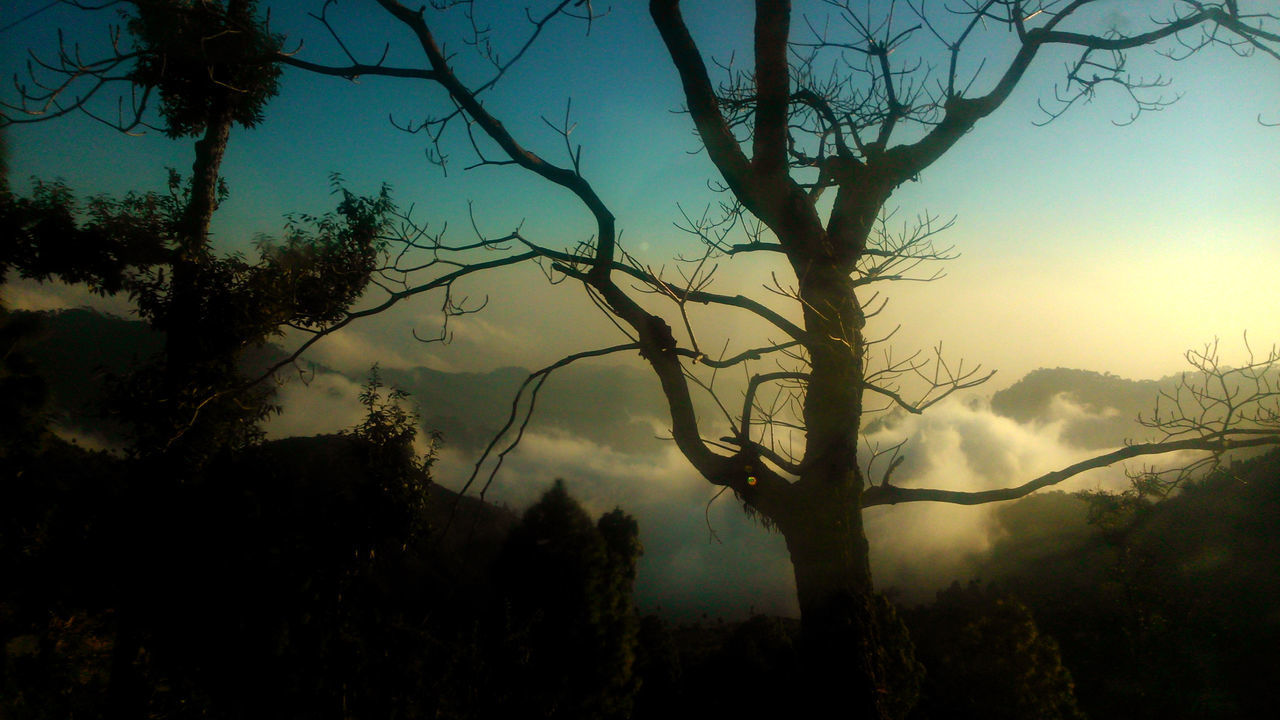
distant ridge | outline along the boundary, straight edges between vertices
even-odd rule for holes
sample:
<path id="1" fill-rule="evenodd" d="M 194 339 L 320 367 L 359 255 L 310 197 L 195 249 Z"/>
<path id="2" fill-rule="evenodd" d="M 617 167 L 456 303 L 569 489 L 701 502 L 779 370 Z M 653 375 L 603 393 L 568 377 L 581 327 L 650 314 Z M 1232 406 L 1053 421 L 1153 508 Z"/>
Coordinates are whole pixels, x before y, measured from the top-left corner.
<path id="1" fill-rule="evenodd" d="M 119 430 L 100 417 L 104 378 L 120 374 L 162 349 L 163 338 L 141 322 L 81 309 L 37 313 L 46 329 L 27 349 L 50 385 L 55 420 L 64 427 L 81 428 L 116 437 Z M 991 396 L 992 411 L 1021 423 L 1063 422 L 1062 440 L 1085 449 L 1109 448 L 1145 436 L 1145 429 L 1135 422 L 1137 415 L 1151 413 L 1159 389 L 1175 380 L 1129 380 L 1111 374 L 1064 368 L 1041 368 Z M 533 431 L 562 432 L 628 453 L 658 452 L 663 446 L 653 427 L 668 422 L 668 412 L 649 374 L 639 367 L 587 363 L 567 367 L 551 377 L 539 395 Z M 443 430 L 451 447 L 474 449 L 485 446 L 508 416 L 515 393 L 530 371 L 511 366 L 483 372 L 448 372 L 422 367 L 404 369 L 382 368 L 383 380 L 409 392 L 411 401 L 419 407 L 424 427 Z M 245 373 L 259 373 L 288 356 L 278 345 L 269 343 L 245 352 Z M 336 373 L 358 384 L 365 380 L 365 373 L 346 373 L 303 360 L 319 374 Z M 1062 416 L 1062 400 L 1083 411 L 1073 416 Z M 705 401 L 699 409 L 711 418 L 715 410 Z"/>
<path id="2" fill-rule="evenodd" d="M 161 351 L 164 337 L 142 322 L 82 309 L 48 312 L 18 312 L 39 317 L 44 331 L 27 349 L 50 386 L 54 420 L 64 428 L 91 432 L 113 443 L 122 440 L 122 430 L 101 416 L 105 379 L 122 374 Z M 566 368 L 551 377 L 539 395 L 533 430 L 562 431 L 625 452 L 651 452 L 661 449 L 649 419 L 665 419 L 668 413 L 652 378 L 640 368 L 585 363 Z M 471 449 L 483 447 L 507 419 L 513 398 L 530 371 L 520 367 L 506 367 L 484 372 L 446 372 L 423 367 L 403 369 L 383 367 L 382 380 L 410 393 L 410 401 L 419 407 L 424 427 L 446 431 L 450 446 Z M 269 343 L 245 351 L 242 368 L 246 375 L 255 376 L 288 357 L 288 353 L 277 344 Z M 345 373 L 303 358 L 300 362 L 318 374 L 337 374 L 357 384 L 365 382 L 367 369 Z M 617 411 L 620 402 L 626 411 Z"/>
<path id="3" fill-rule="evenodd" d="M 1146 430 L 1135 421 L 1139 415 L 1149 416 L 1154 408 L 1160 389 L 1168 380 L 1131 380 L 1107 373 L 1064 368 L 1040 368 L 1029 373 L 1013 385 L 994 394 L 990 400 L 993 412 L 1021 423 L 1036 423 L 1061 419 L 1064 423 L 1062 440 L 1082 448 L 1097 449 L 1120 446 L 1125 440 L 1140 438 Z M 1056 417 L 1054 403 L 1059 398 L 1079 408 L 1085 414 L 1075 417 Z"/>

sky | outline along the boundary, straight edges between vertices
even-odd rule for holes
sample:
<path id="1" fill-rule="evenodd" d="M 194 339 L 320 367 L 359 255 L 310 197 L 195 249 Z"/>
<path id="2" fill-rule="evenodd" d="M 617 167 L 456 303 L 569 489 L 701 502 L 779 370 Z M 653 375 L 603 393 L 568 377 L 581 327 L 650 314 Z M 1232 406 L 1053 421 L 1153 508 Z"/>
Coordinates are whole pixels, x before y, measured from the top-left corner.
<path id="1" fill-rule="evenodd" d="M 1037 102 L 1051 100 L 1065 57 L 1043 57 L 1007 104 L 889 202 L 906 219 L 926 212 L 957 221 L 938 241 L 959 252 L 940 283 L 890 286 L 890 309 L 872 325 L 886 332 L 901 324 L 896 345 L 905 350 L 944 345 L 952 354 L 999 371 L 997 386 L 1040 366 L 1072 366 L 1146 378 L 1178 370 L 1183 351 L 1219 337 L 1235 342 L 1246 329 L 1258 343 L 1280 338 L 1280 311 L 1268 297 L 1269 272 L 1280 260 L 1280 206 L 1272 200 L 1280 177 L 1278 130 L 1259 125 L 1258 118 L 1280 121 L 1280 72 L 1271 58 L 1240 59 L 1218 51 L 1176 64 L 1148 53 L 1131 54 L 1133 71 L 1172 79 L 1178 103 L 1119 128 L 1130 109 L 1117 94 L 1105 94 L 1043 128 Z M 243 249 L 256 234 L 279 232 L 282 214 L 330 208 L 329 175 L 337 171 L 356 192 L 372 193 L 386 181 L 402 207 L 415 206 L 415 217 L 461 241 L 470 238 L 469 211 L 487 234 L 501 234 L 516 227 L 552 246 L 570 246 L 590 234 L 589 218 L 572 200 L 506 166 L 463 170 L 473 160 L 460 143 L 449 144 L 449 175 L 425 161 L 425 139 L 391 127 L 442 112 L 440 93 L 418 83 L 364 77 L 357 84 L 286 70 L 281 91 L 260 127 L 234 133 L 225 171 L 233 195 L 217 218 L 216 239 L 225 248 Z M 705 188 L 716 173 L 694 139 L 671 64 L 640 3 L 617 3 L 586 32 L 583 23 L 555 24 L 487 101 L 531 147 L 556 162 L 565 160 L 562 143 L 540 118 L 559 120 L 572 100 L 573 140 L 583 147 L 584 172 L 618 217 L 626 247 L 655 266 L 691 249 L 690 239 L 674 228 L 678 204 L 695 213 L 717 198 Z M 80 117 L 11 128 L 12 177 L 62 177 L 85 194 L 161 188 L 166 167 L 189 168 L 191 143 L 150 135 L 128 138 Z M 540 272 L 500 278 L 515 293 L 490 293 L 488 313 L 458 323 L 457 334 L 491 335 L 492 327 L 538 328 L 495 352 L 477 353 L 474 347 L 418 348 L 407 361 L 450 367 L 548 362 L 565 349 L 582 349 L 577 324 L 538 322 L 544 303 L 523 303 L 526 289 L 546 297 L 556 313 L 594 314 L 578 292 L 543 289 Z M 57 6 L 5 32 L 0 54 L 6 76 L 21 72 L 27 47 L 48 54 L 58 26 L 89 48 L 102 45 L 111 12 L 85 13 Z M 748 2 L 688 3 L 689 22 L 706 55 L 741 66 L 750 55 Z M 336 23 L 352 51 L 371 62 L 389 42 L 388 62 L 421 63 L 407 34 L 381 19 L 370 1 L 343 0 Z M 305 59 L 337 60 L 336 45 L 310 17 L 318 2 L 270 2 L 272 24 Z M 428 302 L 378 324 L 378 342 L 399 347 L 405 327 L 436 323 Z M 738 271 L 729 262 L 721 268 L 722 284 L 759 291 L 761 269 Z M 0 9 L 0 27 L 46 4 L 37 0 L 13 0 Z M 497 16 L 491 22 L 496 43 L 528 26 Z M 466 46 L 457 38 L 445 44 L 480 78 Z M 923 38 L 903 50 L 930 56 L 937 47 Z M 484 280 L 470 288 L 480 298 L 491 286 Z M 593 332 L 607 332 L 604 321 L 586 320 Z"/>
<path id="2" fill-rule="evenodd" d="M 1131 123 L 1124 97 L 1106 93 L 1043 127 L 1038 102 L 1051 102 L 1066 56 L 1045 54 L 1006 104 L 888 203 L 906 220 L 927 212 L 956 222 L 937 242 L 959 252 L 939 281 L 882 287 L 891 303 L 870 325 L 871 334 L 895 332 L 893 346 L 900 355 L 941 344 L 949 357 L 999 371 L 978 396 L 1008 385 L 1036 367 L 1074 367 L 1138 378 L 1155 378 L 1183 369 L 1182 352 L 1221 337 L 1228 361 L 1241 358 L 1241 334 L 1262 349 L 1280 340 L 1280 305 L 1274 301 L 1275 269 L 1280 266 L 1280 130 L 1259 121 L 1280 122 L 1280 61 L 1208 51 L 1178 63 L 1139 51 L 1129 57 L 1134 74 L 1171 79 L 1178 102 Z M 215 218 L 215 243 L 225 251 L 247 250 L 256 234 L 279 232 L 284 213 L 331 209 L 329 176 L 336 171 L 353 191 L 369 195 L 388 182 L 399 205 L 456 243 L 472 240 L 471 218 L 490 237 L 516 228 L 545 245 L 569 248 L 591 235 L 590 218 L 571 199 L 509 167 L 464 168 L 474 161 L 459 133 L 447 137 L 448 173 L 427 161 L 425 138 L 392 127 L 447 112 L 441 93 L 419 82 L 365 77 L 354 83 L 287 70 L 263 124 L 234 131 L 223 171 L 232 194 Z M 716 175 L 693 134 L 671 63 L 641 3 L 615 3 L 591 23 L 556 22 L 485 101 L 518 136 L 553 161 L 565 161 L 563 141 L 542 122 L 562 120 L 569 101 L 586 176 L 617 217 L 626 248 L 655 268 L 697 248 L 674 224 L 682 207 L 694 213 L 719 199 L 706 185 Z M 454 320 L 452 344 L 416 344 L 410 332 L 433 336 L 440 323 L 438 296 L 400 307 L 319 345 L 314 357 L 340 369 L 357 370 L 371 363 L 459 371 L 542 366 L 566 353 L 620 342 L 578 287 L 548 284 L 535 267 L 496 272 L 458 289 L 488 304 L 483 313 Z M 163 189 L 166 166 L 189 169 L 192 145 L 154 132 L 129 138 L 79 116 L 9 128 L 10 176 L 20 189 L 27 177 L 62 178 L 83 194 Z M 582 446 L 582 439 L 547 433 L 531 441 L 520 472 L 549 474 L 575 468 L 611 489 L 592 502 L 602 507 L 620 496 L 636 506 L 698 506 L 709 494 L 668 446 L 647 460 Z M 60 5 L 7 27 L 46 5 L 45 0 L 7 0 L 0 10 L 0 63 L 6 77 L 23 72 L 26 48 L 47 58 L 59 27 L 88 54 L 103 50 L 112 10 L 86 14 Z M 371 63 L 387 48 L 388 64 L 422 65 L 410 38 L 367 0 L 341 0 L 333 23 L 353 53 Z M 688 22 L 705 55 L 741 67 L 750 60 L 750 2 L 685 2 Z M 319 12 L 319 1 L 263 2 L 299 57 L 340 63 L 338 46 L 307 12 Z M 679 555 L 715 551 L 676 536 L 663 560 L 777 577 L 778 544 L 734 520 L 734 541 L 758 543 L 757 563 Z M 1016 475 L 1065 459 L 1052 431 L 1001 428 L 991 436 L 1017 445 Z M 777 267 L 749 258 L 721 265 L 715 290 L 769 297 L 760 287 Z M 512 3 L 478 3 L 479 20 L 504 54 L 528 28 Z M 34 307 L 84 302 L 73 290 L 21 285 L 11 291 L 10 302 Z M 759 332 L 736 317 L 701 315 L 705 347 Z M 459 33 L 456 12 L 439 26 L 468 79 L 486 77 Z M 1151 3 L 1103 3 L 1097 21 L 1122 28 L 1140 22 Z M 672 478 L 671 494 L 625 491 L 628 477 L 647 474 Z M 954 403 L 927 422 L 962 427 L 981 409 Z M 991 32 L 973 45 L 996 65 L 1009 40 Z M 939 47 L 922 33 L 900 51 L 935 59 Z M 899 512 L 895 528 L 925 524 L 944 547 L 943 521 L 908 520 Z M 596 467 L 576 467 L 572 458 L 603 457 Z M 469 460 L 451 456 L 443 467 L 463 469 Z M 510 490 L 514 503 L 527 501 L 531 492 Z"/>

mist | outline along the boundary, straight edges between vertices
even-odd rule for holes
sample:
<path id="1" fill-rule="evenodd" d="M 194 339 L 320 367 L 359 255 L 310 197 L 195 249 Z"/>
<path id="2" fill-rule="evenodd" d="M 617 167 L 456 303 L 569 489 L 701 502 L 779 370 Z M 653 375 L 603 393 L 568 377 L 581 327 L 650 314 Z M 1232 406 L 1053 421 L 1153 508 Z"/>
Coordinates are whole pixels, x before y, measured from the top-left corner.
<path id="1" fill-rule="evenodd" d="M 547 384 L 528 430 L 485 493 L 485 499 L 518 512 L 530 506 L 558 477 L 594 517 L 618 506 L 638 519 L 645 553 L 640 562 L 636 597 L 642 608 L 681 618 L 712 616 L 738 618 L 754 612 L 797 616 L 793 576 L 784 540 L 749 517 L 731 492 L 722 493 L 698 476 L 665 435 L 669 434 L 656 388 L 642 367 L 573 367 Z M 894 485 L 976 491 L 1014 485 L 1120 446 L 1127 439 L 1143 439 L 1145 428 L 1116 416 L 1134 416 L 1133 408 L 1076 402 L 1068 392 L 1060 392 L 1018 422 L 993 410 L 989 397 L 974 395 L 948 399 L 921 415 L 892 414 L 868 424 L 865 449 L 903 442 L 904 463 L 893 472 Z M 1002 531 L 992 518 L 999 505 L 959 506 L 935 503 L 872 507 L 864 513 L 876 583 L 906 602 L 923 602 L 954 580 L 967 580 Z M 406 366 L 397 356 L 383 374 L 419 384 L 409 399 L 433 428 L 446 436 L 434 473 L 437 483 L 455 491 L 463 488 L 485 443 L 509 409 L 509 402 L 523 372 L 511 368 L 492 375 L 473 375 L 461 386 L 456 376 Z M 340 432 L 356 426 L 364 411 L 358 399 L 364 377 L 381 344 L 353 336 L 350 342 L 333 345 L 323 359 L 343 368 L 343 374 L 320 367 L 306 378 L 289 377 L 277 392 L 282 411 L 263 426 L 269 439 Z M 75 287 L 16 285 L 15 305 L 29 308 L 64 307 L 98 303 Z M 1059 490 L 1122 489 L 1128 485 L 1123 465 L 1087 473 L 1054 488 Z M 59 433 L 89 448 L 106 447 L 105 441 L 84 428 L 66 427 Z M 488 464 L 469 491 L 477 495 L 488 476 Z M 880 482 L 884 460 L 872 466 L 869 481 Z M 623 399 L 615 411 L 607 398 Z"/>
<path id="2" fill-rule="evenodd" d="M 672 443 L 657 438 L 666 431 L 663 418 L 620 413 L 612 421 L 637 431 L 650 426 L 649 436 L 626 441 L 624 450 L 600 439 L 616 433 L 573 425 L 600 421 L 598 415 L 585 411 L 577 415 L 562 412 L 549 419 L 535 415 L 519 446 L 509 454 L 491 484 L 485 488 L 491 463 L 482 467 L 468 493 L 519 512 L 535 502 L 557 477 L 564 479 L 570 492 L 595 517 L 618 506 L 638 519 L 645 552 L 640 562 L 636 591 L 640 607 L 676 618 L 721 617 L 732 619 L 758 613 L 798 616 L 792 571 L 784 540 L 749 517 L 731 492 L 721 493 L 696 474 Z M 905 439 L 905 460 L 893 475 L 894 485 L 976 491 L 1014 485 L 1108 450 L 1073 445 L 1071 428 L 1096 420 L 1114 420 L 1117 408 L 1086 408 L 1061 392 L 1030 422 L 1019 422 L 994 412 L 987 397 L 950 398 L 921 415 L 898 414 L 874 424 L 865 442 L 885 448 Z M 864 515 L 876 584 L 908 603 L 923 602 L 956 579 L 964 581 L 1001 532 L 992 515 L 1000 505 L 958 506 L 938 502 L 868 508 Z M 270 437 L 332 432 L 359 421 L 358 383 L 341 376 L 321 373 L 308 384 L 289 383 L 279 396 L 286 411 L 267 426 Z M 461 491 L 474 469 L 480 448 L 449 443 L 449 427 L 440 427 L 446 439 L 433 473 L 438 484 Z M 1128 486 L 1123 465 L 1084 474 L 1054 488 L 1059 490 L 1118 489 Z M 598 390 L 589 383 L 558 383 L 556 402 L 568 406 L 594 404 Z M 883 461 L 872 467 L 872 480 L 879 482 Z M 1133 422 L 1133 437 L 1143 429 Z"/>

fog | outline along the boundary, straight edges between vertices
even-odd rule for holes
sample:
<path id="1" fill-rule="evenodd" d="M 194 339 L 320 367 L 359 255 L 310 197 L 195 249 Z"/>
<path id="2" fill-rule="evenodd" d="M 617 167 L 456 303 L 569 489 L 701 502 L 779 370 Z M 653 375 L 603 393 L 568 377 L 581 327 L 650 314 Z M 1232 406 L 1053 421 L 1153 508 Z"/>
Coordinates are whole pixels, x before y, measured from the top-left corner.
<path id="1" fill-rule="evenodd" d="M 797 615 L 791 569 L 783 539 L 745 515 L 739 500 L 699 478 L 671 442 L 657 439 L 669 434 L 655 385 L 644 369 L 634 366 L 575 369 L 547 384 L 539 408 L 518 448 L 509 455 L 484 497 L 519 512 L 531 504 L 559 477 L 594 517 L 619 506 L 638 519 L 645 552 L 639 567 L 637 598 L 643 608 L 681 617 L 718 616 L 733 618 L 756 612 Z M 900 486 L 976 490 L 1015 485 L 1110 449 L 1075 445 L 1083 434 L 1070 431 L 1096 419 L 1132 430 L 1114 438 L 1111 448 L 1144 435 L 1138 424 L 1117 425 L 1115 415 L 1133 416 L 1132 408 L 1083 406 L 1060 393 L 1028 422 L 1018 422 L 993 412 L 987 396 L 974 391 L 942 402 L 922 415 L 894 414 L 868 424 L 867 446 L 887 447 L 905 440 L 903 464 L 894 471 L 893 482 Z M 996 505 L 969 507 L 930 502 L 870 508 L 864 513 L 876 583 L 908 602 L 921 602 L 956 579 L 969 579 L 976 560 L 1000 534 L 992 519 Z M 354 334 L 327 340 L 324 359 L 345 369 L 345 375 L 324 369 L 285 380 L 276 399 L 284 410 L 265 424 L 269 439 L 330 433 L 352 428 L 365 412 L 358 400 L 364 373 L 381 344 Z M 441 397 L 450 399 L 449 421 L 436 420 L 446 439 L 434 471 L 437 483 L 457 491 L 467 482 L 482 446 L 509 409 L 511 394 L 489 380 L 519 381 L 520 372 L 470 377 L 467 391 L 459 391 L 458 376 L 416 373 L 397 355 L 389 368 L 402 367 L 402 376 L 427 384 L 410 398 L 424 400 L 419 413 L 428 418 Z M 16 282 L 8 289 L 14 306 L 37 309 L 103 304 L 79 288 Z M 1062 490 L 1119 489 L 1127 484 L 1124 466 L 1086 473 L 1057 487 Z M 63 434 L 87 447 L 103 447 L 103 440 L 82 429 L 67 428 Z M 879 482 L 884 461 L 871 468 L 870 479 Z M 487 476 L 487 468 L 470 491 L 477 495 Z"/>
<path id="2" fill-rule="evenodd" d="M 756 612 L 797 615 L 791 569 L 783 539 L 747 516 L 731 492 L 722 493 L 698 476 L 670 442 L 655 440 L 629 452 L 587 438 L 568 424 L 539 423 L 537 416 L 515 451 L 511 452 L 485 494 L 486 500 L 520 511 L 534 502 L 558 477 L 594 517 L 619 506 L 637 518 L 645 551 L 639 567 L 636 596 L 642 607 L 678 617 L 719 616 L 733 618 Z M 1069 423 L 1116 414 L 1114 407 L 1091 412 L 1059 394 L 1045 414 L 1026 424 L 993 413 L 986 398 L 978 395 L 944 401 L 920 416 L 902 414 L 876 424 L 866 442 L 884 447 L 906 439 L 904 463 L 894 472 L 893 482 L 900 486 L 979 490 L 1018 484 L 1101 452 L 1074 446 L 1062 437 Z M 998 531 L 991 520 L 995 505 L 968 507 L 933 502 L 869 508 L 865 516 L 876 583 L 908 602 L 924 601 L 955 579 L 967 580 L 973 559 L 988 549 Z M 267 426 L 271 437 L 314 434 L 352 425 L 359 419 L 358 382 L 323 373 L 306 385 L 291 382 L 280 394 L 286 411 Z M 473 471 L 478 450 L 449 444 L 447 439 L 434 470 L 437 483 L 460 490 Z M 1120 489 L 1127 483 L 1122 465 L 1081 475 L 1058 487 L 1063 490 Z M 591 397 L 593 388 L 562 383 L 559 392 Z M 486 465 L 469 492 L 474 495 L 484 487 L 490 465 Z M 663 433 L 664 420 L 646 416 L 655 436 Z M 636 423 L 621 407 L 618 422 Z"/>

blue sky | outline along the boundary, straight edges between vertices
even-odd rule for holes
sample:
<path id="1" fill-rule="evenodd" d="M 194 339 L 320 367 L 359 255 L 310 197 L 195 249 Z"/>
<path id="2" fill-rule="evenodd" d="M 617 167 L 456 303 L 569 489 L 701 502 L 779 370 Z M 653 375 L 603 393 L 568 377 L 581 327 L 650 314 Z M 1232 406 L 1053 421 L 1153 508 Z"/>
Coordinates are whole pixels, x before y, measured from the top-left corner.
<path id="1" fill-rule="evenodd" d="M 1280 120 L 1280 62 L 1215 52 L 1177 64 L 1147 52 L 1130 55 L 1134 72 L 1171 78 L 1182 100 L 1125 128 L 1112 124 L 1129 113 L 1121 97 L 1104 95 L 1043 128 L 1036 101 L 1050 99 L 1066 57 L 1043 56 L 1009 102 L 889 203 L 907 218 L 926 211 L 958 221 L 940 240 L 962 253 L 940 283 L 887 287 L 893 301 L 879 322 L 885 332 L 902 323 L 899 341 L 909 350 L 942 342 L 958 355 L 1001 369 L 1005 385 L 1036 366 L 1068 365 L 1143 377 L 1178 370 L 1182 351 L 1220 335 L 1230 343 L 1246 329 L 1260 345 L 1280 338 L 1280 311 L 1269 295 L 1274 268 L 1280 265 L 1280 129 L 1263 127 L 1256 119 Z M 255 233 L 276 231 L 283 213 L 329 207 L 328 174 L 340 171 L 354 191 L 371 192 L 387 181 L 401 204 L 435 228 L 447 223 L 454 240 L 469 236 L 468 203 L 487 233 L 499 234 L 516 226 L 549 245 L 568 246 L 590 235 L 588 217 L 571 199 L 512 168 L 461 169 L 473 161 L 464 145 L 453 142 L 449 175 L 424 160 L 425 138 L 396 131 L 387 120 L 412 121 L 443 111 L 442 94 L 420 82 L 363 77 L 357 84 L 288 70 L 260 128 L 235 131 L 224 170 L 233 195 L 216 219 L 216 238 L 224 249 L 243 249 Z M 586 32 L 582 23 L 555 24 L 486 101 L 530 147 L 556 161 L 565 160 L 561 144 L 539 118 L 560 119 L 570 98 L 586 174 L 618 217 L 626 246 L 656 265 L 691 246 L 672 226 L 679 203 L 695 211 L 716 198 L 705 187 L 715 170 L 699 150 L 688 117 L 674 112 L 682 103 L 675 74 L 641 3 L 617 3 Z M 490 314 L 457 324 L 464 339 L 453 348 L 415 348 L 402 342 L 408 327 L 430 323 L 430 302 L 367 329 L 372 345 L 442 367 L 545 362 L 561 350 L 601 344 L 610 337 L 582 340 L 583 332 L 609 332 L 580 295 L 537 288 L 538 272 L 501 276 L 503 288 L 477 282 L 473 293 L 493 295 Z M 126 137 L 81 118 L 70 117 L 11 130 L 12 177 L 62 177 L 84 193 L 160 188 L 165 166 L 190 167 L 190 143 L 160 136 Z M 57 26 L 89 47 L 102 44 L 112 11 L 87 14 L 57 6 L 4 33 L 0 56 L 6 75 L 21 71 L 25 47 L 49 49 Z M 422 65 L 411 39 L 367 0 L 343 0 L 335 10 L 344 38 L 362 60 L 372 60 L 390 42 L 389 63 Z M 740 64 L 750 59 L 749 2 L 686 3 L 689 22 L 706 55 Z M 319 2 L 269 2 L 273 23 L 307 59 L 337 61 L 337 47 L 307 15 Z M 491 23 L 497 43 L 528 31 L 514 3 L 480 3 L 481 23 Z M 455 14 L 439 30 L 472 79 L 483 70 L 453 32 L 460 28 Z M 722 284 L 758 290 L 764 267 L 727 268 Z M 44 0 L 9 0 L 0 11 L 0 26 L 43 6 Z M 481 353 L 482 325 L 514 332 L 500 348 Z M 545 306 L 582 319 L 531 331 Z M 1123 3 L 1111 3 L 1099 14 L 1107 22 L 1129 23 Z M 935 54 L 938 46 L 923 35 L 903 52 Z M 1007 41 L 997 33 L 984 40 L 996 58 Z"/>

